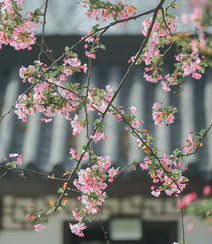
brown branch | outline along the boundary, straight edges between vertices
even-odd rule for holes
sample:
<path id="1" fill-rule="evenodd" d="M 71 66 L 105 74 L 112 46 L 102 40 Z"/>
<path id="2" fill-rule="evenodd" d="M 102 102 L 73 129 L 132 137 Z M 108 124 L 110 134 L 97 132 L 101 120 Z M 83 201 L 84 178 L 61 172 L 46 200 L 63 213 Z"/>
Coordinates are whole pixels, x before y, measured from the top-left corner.
<path id="1" fill-rule="evenodd" d="M 148 144 L 148 143 L 143 140 L 140 135 L 138 130 L 133 127 L 132 126 L 126 118 L 111 104 L 111 106 L 115 111 L 116 109 L 116 112 L 120 114 L 120 115 L 123 119 L 128 125 L 132 131 L 132 135 L 133 135 L 137 138 L 142 141 L 143 145 L 144 143 L 145 145 L 150 151 L 152 155 L 154 155 L 155 158 L 164 171 L 170 178 L 174 183 L 176 185 L 180 192 L 182 192 L 182 191 L 179 186 L 177 182 L 178 181 L 174 179 L 169 172 L 169 171 L 166 170 L 164 166 L 161 162 L 159 157 L 158 157 L 156 153 L 154 153 L 152 149 Z M 128 166 L 130 165 L 126 166 L 124 170 L 127 168 L 131 166 L 132 165 Z"/>
<path id="2" fill-rule="evenodd" d="M 86 118 L 85 117 L 86 123 L 86 135 L 88 141 L 89 139 L 89 126 L 88 117 L 88 113 L 86 107 L 86 103 L 84 103 L 85 114 Z M 91 155 L 90 157 L 91 153 L 90 150 L 90 145 L 88 146 L 89 154 L 89 164 L 90 168 L 92 168 L 91 163 Z"/>
<path id="3" fill-rule="evenodd" d="M 9 171 L 8 168 L 0 177 L 1 180 Z"/>
<path id="4" fill-rule="evenodd" d="M 98 29 L 91 34 L 84 37 L 86 38 L 82 39 L 81 39 L 71 47 L 69 49 L 67 52 L 65 52 L 50 65 L 43 73 L 43 74 L 48 72 L 51 68 L 55 66 L 55 64 L 65 57 L 68 53 L 82 42 L 87 38 L 102 30 L 107 30 L 111 27 L 121 22 L 130 21 L 128 20 L 136 19 L 143 16 L 151 13 L 157 10 L 158 11 L 162 6 L 165 1 L 166 0 L 161 0 L 157 7 L 157 8 L 150 10 L 140 14 L 133 17 L 131 17 L 121 20 L 115 21 L 108 25 L 99 29 Z M 13 108 L 19 101 L 17 101 L 7 113 L 1 117 L 0 122 L 7 114 L 11 113 L 10 112 Z M 34 84 L 31 88 L 25 91 L 23 95 L 27 93 L 29 90 L 34 87 Z M 40 45 L 42 46 L 42 43 L 44 43 L 44 39 L 43 41 Z M 40 77 L 41 81 L 43 78 L 44 77 Z M 43 34 L 44 32 L 44 25 L 43 27 Z M 45 10 L 46 10 L 47 6 L 46 4 Z M 49 1 L 47 0 L 46 0 L 47 2 Z M 21 96 L 20 100 L 22 98 Z M 45 22 L 44 23 L 45 25 Z"/>
<path id="5" fill-rule="evenodd" d="M 86 36 L 82 39 L 81 39 L 71 47 L 69 49 L 67 52 L 65 52 L 49 66 L 50 67 L 43 72 L 45 73 L 49 70 L 58 62 L 62 59 L 72 50 L 82 42 L 86 39 L 100 31 L 108 30 L 109 28 L 118 24 L 121 22 L 125 22 L 131 20 L 136 19 L 145 15 L 152 13 L 157 9 L 157 12 L 160 9 L 165 1 L 166 0 L 161 0 L 159 4 L 158 3 L 159 9 L 158 7 L 142 13 L 135 16 L 120 20 L 115 21 L 104 27 L 97 29 L 89 35 Z"/>
<path id="6" fill-rule="evenodd" d="M 162 7 L 161 10 L 164 23 L 169 32 L 169 33 L 172 37 L 173 35 L 168 25 L 167 24 L 166 20 L 165 19 L 164 9 Z"/>
<path id="7" fill-rule="evenodd" d="M 35 87 L 35 86 L 38 82 L 39 81 L 36 82 L 27 89 L 20 97 L 11 107 L 0 119 L 0 123 L 4 118 L 4 116 L 5 118 L 7 114 L 8 115 L 12 110 L 20 101 L 24 96 L 24 95 L 30 91 L 31 89 Z"/>
<path id="8" fill-rule="evenodd" d="M 28 169 L 11 168 L 9 168 L 4 165 L 0 165 L 0 169 L 1 168 L 7 169 L 6 170 L 3 175 L 0 178 L 0 179 L 3 178 L 4 175 L 6 175 L 5 173 L 8 173 L 10 171 L 20 171 L 32 173 L 40 175 L 45 176 L 50 179 L 63 181 L 67 181 L 67 179 L 60 178 L 54 177 L 51 176 L 42 172 L 37 171 Z"/>
<path id="9" fill-rule="evenodd" d="M 102 230 L 104 234 L 104 238 L 105 238 L 107 244 L 111 243 L 110 242 L 108 238 L 107 237 L 107 233 L 104 228 L 101 218 L 102 217 L 103 205 L 100 207 L 100 212 L 99 219 Z"/>
<path id="10" fill-rule="evenodd" d="M 181 154 L 180 156 L 186 157 L 196 154 L 198 152 L 200 145 L 204 138 L 205 136 L 206 138 L 206 136 L 212 127 L 212 124 L 211 124 L 200 140 L 199 144 L 194 152 L 187 154 Z"/>
<path id="11" fill-rule="evenodd" d="M 44 81 L 50 84 L 50 85 L 58 87 L 68 91 L 71 93 L 72 93 L 82 100 L 85 101 L 83 102 L 89 104 L 89 102 L 85 100 L 87 99 L 84 98 L 84 96 L 82 96 L 76 93 L 76 92 L 64 87 L 57 84 L 55 84 L 51 82 L 49 82 L 46 78 Z M 62 94 L 60 94 L 56 91 L 63 99 L 65 101 L 71 105 L 71 103 L 65 98 L 60 95 Z M 98 113 L 102 114 L 102 112 L 93 106 L 91 107 L 96 110 Z"/>
<path id="12" fill-rule="evenodd" d="M 48 6 L 48 0 L 46 0 L 44 14 L 43 26 L 42 33 L 42 35 L 41 48 L 38 58 L 39 62 L 40 60 L 41 55 L 43 52 L 43 48 L 45 35 L 44 34 L 45 30 L 46 18 L 46 14 Z"/>
<path id="13" fill-rule="evenodd" d="M 116 91 L 108 105 L 103 114 L 101 115 L 100 120 L 102 122 L 105 116 L 113 101 L 114 101 L 121 89 L 134 68 L 137 61 L 143 50 L 147 44 L 151 34 L 157 15 L 158 12 L 162 7 L 165 0 L 160 0 L 160 2 L 154 10 L 152 21 L 147 34 L 142 44 L 136 57 L 132 63 L 127 71 L 118 87 L 117 91 Z M 69 177 L 67 181 L 67 184 L 63 192 L 60 197 L 60 199 L 56 208 L 55 207 L 55 211 L 56 211 L 58 207 L 59 207 L 64 196 L 66 192 L 67 188 L 78 168 L 84 155 L 84 153 L 83 152 L 81 156 L 78 161 L 77 159 L 77 164 Z M 96 126 L 91 134 L 94 135 L 98 128 Z M 87 143 L 86 147 L 88 148 L 89 144 L 91 143 L 92 139 L 90 138 Z"/>
<path id="14" fill-rule="evenodd" d="M 181 214 L 181 223 L 183 238 L 183 244 L 185 244 L 185 237 L 184 224 L 183 219 L 184 215 L 182 207 L 180 210 Z M 182 197 L 183 199 L 182 195 L 182 192 L 181 192 L 180 196 L 180 200 L 182 203 Z"/>

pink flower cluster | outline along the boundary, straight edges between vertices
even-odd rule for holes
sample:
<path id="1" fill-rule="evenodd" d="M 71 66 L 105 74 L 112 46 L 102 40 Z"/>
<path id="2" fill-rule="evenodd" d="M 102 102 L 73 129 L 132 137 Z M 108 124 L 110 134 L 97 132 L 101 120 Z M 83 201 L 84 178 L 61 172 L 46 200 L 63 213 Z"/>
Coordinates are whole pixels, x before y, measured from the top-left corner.
<path id="1" fill-rule="evenodd" d="M 112 92 L 112 88 L 111 90 L 110 86 L 106 86 L 106 90 L 95 88 L 89 92 L 89 96 L 88 97 L 90 101 L 89 106 L 87 108 L 88 111 L 94 111 L 96 109 L 101 112 L 103 113 L 107 107 L 113 95 Z"/>
<path id="2" fill-rule="evenodd" d="M 73 224 L 69 223 L 69 226 L 71 230 L 71 232 L 81 237 L 84 237 L 84 235 L 82 231 L 88 227 L 84 225 L 86 224 L 84 223 L 80 223 L 80 222 L 76 224 Z"/>
<path id="3" fill-rule="evenodd" d="M 69 154 L 73 155 L 72 156 L 71 160 L 72 159 L 76 159 L 80 158 L 83 152 L 82 150 L 82 152 L 78 154 L 78 151 L 74 150 L 76 149 L 70 148 L 70 150 Z M 89 158 L 89 154 L 88 153 L 84 153 L 83 158 L 85 160 L 87 160 Z M 90 152 L 93 153 L 93 151 Z"/>
<path id="4" fill-rule="evenodd" d="M 203 194 L 207 196 L 210 195 L 212 191 L 211 186 L 207 185 L 203 188 Z"/>
<path id="5" fill-rule="evenodd" d="M 28 15 L 26 19 L 22 19 L 20 16 L 19 10 L 17 13 L 17 9 L 23 9 L 22 4 L 23 0 L 14 0 L 16 1 L 8 0 L 1 0 L 2 5 L 1 9 L 2 19 L 2 23 L 0 26 L 0 48 L 2 48 L 2 44 L 6 45 L 10 44 L 12 46 L 17 50 L 28 48 L 29 51 L 31 49 L 31 45 L 35 44 L 36 39 L 33 31 L 36 26 L 37 28 L 37 23 L 31 20 L 31 12 L 26 13 Z M 8 29 L 8 25 L 9 23 L 9 27 Z"/>
<path id="6" fill-rule="evenodd" d="M 163 166 L 163 168 L 159 169 L 155 169 L 157 168 L 153 166 L 151 159 L 150 159 L 146 156 L 142 162 L 140 163 L 140 167 L 144 170 L 150 169 L 152 170 L 154 169 L 153 173 L 150 174 L 151 178 L 153 179 L 153 183 L 156 183 L 163 182 L 163 186 L 158 189 L 154 190 L 156 188 L 153 186 L 151 187 L 152 191 L 151 194 L 156 197 L 159 197 L 161 191 L 164 190 L 166 194 L 170 196 L 173 194 L 177 195 L 176 196 L 186 187 L 185 180 L 183 176 L 178 176 L 179 170 L 173 169 L 172 168 L 173 164 L 173 160 L 171 159 L 164 153 L 164 157 L 160 160 Z M 173 176 L 171 177 L 173 178 L 169 177 L 167 174 L 163 174 L 167 172 Z M 172 178 L 175 180 L 175 183 L 172 179 Z M 180 190 L 178 188 L 179 186 Z"/>
<path id="7" fill-rule="evenodd" d="M 55 117 L 56 113 L 54 111 L 56 108 L 59 114 L 64 114 L 67 120 L 72 120 L 70 113 L 76 110 L 78 105 L 80 104 L 80 100 L 78 96 L 78 90 L 73 93 L 69 91 L 69 88 L 65 89 L 62 88 L 65 83 L 67 79 L 66 76 L 72 75 L 76 70 L 78 71 L 83 70 L 85 73 L 87 68 L 86 64 L 82 65 L 79 59 L 75 58 L 65 58 L 62 67 L 61 65 L 61 70 L 64 74 L 58 74 L 57 79 L 50 77 L 52 76 L 45 75 L 46 82 L 39 83 L 34 87 L 34 91 L 33 96 L 29 97 L 26 95 L 22 95 L 18 97 L 19 101 L 14 108 L 16 108 L 15 112 L 18 116 L 18 118 L 22 119 L 25 123 L 27 120 L 27 115 L 34 114 L 37 110 L 46 116 L 41 120 L 47 122 L 52 122 L 52 117 Z M 46 66 L 36 60 L 36 65 L 31 65 L 27 68 L 22 66 L 19 71 L 20 76 L 23 80 L 24 84 L 27 79 L 29 83 L 33 83 L 37 81 L 33 75 L 34 74 L 39 77 L 43 74 L 41 73 L 46 71 Z M 77 123 L 78 118 L 76 115 L 72 124 L 74 129 L 74 133 L 80 133 L 82 129 L 80 125 L 82 123 Z M 60 91 L 69 102 L 65 102 L 59 107 L 57 106 L 60 95 L 59 93 Z M 49 104 L 48 100 L 48 96 L 51 92 L 51 98 L 52 104 Z M 51 84 L 59 86 L 57 93 Z M 76 101 L 79 100 L 79 102 Z"/>
<path id="8" fill-rule="evenodd" d="M 38 224 L 36 225 L 34 225 L 35 232 L 36 231 L 41 231 L 46 227 L 44 225 Z"/>
<path id="9" fill-rule="evenodd" d="M 201 65 L 200 65 L 202 61 L 201 60 L 198 56 L 198 54 L 194 52 L 189 56 L 181 53 L 175 56 L 175 58 L 176 60 L 181 62 L 182 66 L 182 70 L 184 71 L 184 75 L 187 76 L 191 74 L 192 74 L 192 77 L 196 79 L 199 79 L 203 76 L 200 73 L 202 69 Z"/>
<path id="10" fill-rule="evenodd" d="M 82 0 L 82 6 L 90 9 L 84 14 L 89 18 L 95 17 L 95 20 L 99 21 L 100 17 L 102 22 L 106 22 L 108 20 L 113 19 L 120 20 L 125 19 L 129 17 L 137 15 L 136 14 L 136 9 L 134 6 L 125 4 L 125 0 L 121 0 L 121 3 L 119 2 L 112 6 L 107 6 L 102 5 L 101 8 L 84 0 Z M 122 9 L 115 9 L 115 7 L 119 3 L 121 7 L 122 5 Z"/>
<path id="11" fill-rule="evenodd" d="M 204 64 L 198 56 L 198 50 L 197 45 L 200 45 L 196 40 L 192 40 L 190 43 L 193 49 L 193 53 L 190 55 L 181 53 L 175 56 L 176 60 L 180 62 L 175 71 L 172 75 L 168 74 L 164 77 L 168 80 L 163 81 L 163 77 L 159 74 L 160 67 L 163 62 L 163 56 L 160 52 L 160 48 L 165 45 L 170 44 L 171 37 L 170 30 L 173 34 L 176 30 L 176 26 L 175 22 L 177 21 L 177 17 L 170 17 L 166 20 L 168 25 L 169 29 L 164 25 L 166 24 L 161 25 L 161 21 L 162 15 L 160 11 L 154 24 L 152 31 L 150 35 L 151 37 L 147 46 L 145 49 L 145 53 L 138 57 L 136 64 L 140 64 L 144 61 L 146 65 L 150 65 L 150 67 L 145 67 L 144 78 L 152 83 L 157 83 L 160 79 L 163 88 L 166 92 L 171 91 L 170 85 L 177 85 L 176 78 L 180 74 L 179 71 L 181 68 L 185 77 L 191 74 L 193 78 L 198 79 L 202 78 L 202 74 L 201 74 Z M 142 33 L 146 36 L 152 21 L 152 18 L 146 19 L 143 23 Z M 203 43 L 206 39 L 202 31 L 201 37 Z M 129 62 L 133 61 L 137 57 L 133 56 Z"/>
<path id="12" fill-rule="evenodd" d="M 95 143 L 96 143 L 101 140 L 107 139 L 108 138 L 105 134 L 98 131 L 96 131 L 94 135 L 91 136 L 91 137 Z"/>
<path id="13" fill-rule="evenodd" d="M 14 161 L 17 165 L 21 166 L 23 164 L 22 160 L 23 156 L 16 153 L 11 153 L 13 154 L 9 154 L 9 157 L 15 159 L 13 158 L 17 158 L 16 161 Z M 5 160 L 6 161 L 7 161 L 6 157 Z"/>
<path id="14" fill-rule="evenodd" d="M 97 163 L 90 168 L 86 168 L 85 170 L 81 169 L 78 173 L 78 179 L 75 179 L 73 183 L 77 188 L 78 190 L 82 192 L 82 196 L 77 197 L 86 207 L 81 209 L 74 209 L 73 214 L 78 223 L 74 225 L 70 224 L 70 228 L 73 233 L 82 237 L 84 235 L 82 232 L 86 227 L 84 223 L 87 214 L 94 214 L 98 212 L 99 208 L 105 200 L 106 196 L 105 188 L 106 190 L 107 184 L 104 182 L 108 179 L 109 182 L 112 182 L 114 177 L 116 176 L 119 171 L 118 169 L 114 169 L 111 165 L 111 161 L 110 157 L 105 156 L 98 157 Z"/>
<path id="15" fill-rule="evenodd" d="M 135 64 L 139 64 L 144 61 L 146 65 L 152 65 L 156 62 L 155 61 L 160 59 L 161 54 L 160 53 L 160 47 L 169 44 L 170 42 L 171 37 L 170 32 L 175 32 L 176 30 L 176 26 L 175 22 L 177 21 L 177 17 L 173 18 L 169 18 L 167 21 L 167 25 L 169 28 L 168 30 L 164 23 L 162 27 L 160 22 L 162 17 L 162 14 L 163 13 L 159 12 L 156 20 L 153 27 L 152 31 L 150 35 L 151 37 L 147 46 L 145 49 L 145 53 L 140 57 L 139 56 L 137 63 Z M 147 67 L 146 69 L 145 67 L 144 78 L 148 81 L 149 81 L 153 83 L 157 83 L 159 79 L 160 80 L 164 78 L 160 75 L 147 74 L 146 72 L 152 70 L 157 72 L 157 68 L 152 68 Z M 147 34 L 152 21 L 152 18 L 144 20 L 143 25 L 142 33 L 146 36 Z M 134 61 L 135 57 L 131 57 L 131 61 L 130 59 L 129 62 Z"/>
<path id="16" fill-rule="evenodd" d="M 162 108 L 161 110 L 163 111 L 154 112 L 152 113 L 153 117 L 153 121 L 154 120 L 156 125 L 160 125 L 161 126 L 165 124 L 162 122 L 163 116 L 164 116 L 166 124 L 167 123 L 173 123 L 175 118 L 174 116 L 174 112 L 170 113 L 166 113 Z M 153 108 L 152 106 L 153 111 L 155 109 L 160 109 L 160 105 L 162 104 L 159 103 L 154 103 Z M 172 108 L 175 109 L 177 108 Z"/>
<path id="17" fill-rule="evenodd" d="M 179 200 L 177 203 L 177 207 L 180 209 L 191 204 L 191 202 L 193 202 L 197 197 L 197 196 L 196 192 L 191 192 L 193 193 L 186 194 L 182 200 L 183 201 Z"/>
<path id="18" fill-rule="evenodd" d="M 75 118 L 74 119 L 71 123 L 73 130 L 73 135 L 76 136 L 78 134 L 80 134 L 84 127 L 83 126 L 83 122 L 79 121 L 79 115 L 75 114 Z"/>
<path id="19" fill-rule="evenodd" d="M 198 48 L 204 52 L 206 54 L 208 50 L 210 54 L 211 50 L 211 47 L 210 40 L 208 41 L 205 33 L 207 28 L 210 27 L 210 21 L 208 21 L 208 11 L 210 12 L 212 8 L 212 4 L 211 1 L 205 0 L 191 0 L 189 4 L 189 5 L 193 12 L 189 17 L 185 12 L 181 17 L 181 18 L 184 24 L 188 25 L 191 21 L 196 28 L 198 28 L 198 39 L 200 40 L 192 40 L 190 44 L 191 45 L 194 52 L 198 52 Z M 209 44 L 210 48 L 207 47 L 207 44 Z"/>
<path id="20" fill-rule="evenodd" d="M 186 143 L 188 143 L 186 145 L 182 145 L 181 148 L 181 149 L 185 149 L 186 150 L 186 154 L 191 153 L 193 148 L 194 150 L 197 146 L 197 145 L 194 141 L 194 139 L 192 135 L 193 133 L 193 131 L 190 131 L 188 137 L 188 139 L 186 139 Z"/>

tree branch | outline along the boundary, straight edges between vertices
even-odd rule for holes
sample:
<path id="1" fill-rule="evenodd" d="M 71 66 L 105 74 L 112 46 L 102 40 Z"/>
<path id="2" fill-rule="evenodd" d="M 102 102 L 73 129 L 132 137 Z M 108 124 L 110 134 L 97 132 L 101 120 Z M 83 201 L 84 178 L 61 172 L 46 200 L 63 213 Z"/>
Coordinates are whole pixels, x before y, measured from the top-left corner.
<path id="1" fill-rule="evenodd" d="M 59 178 L 50 176 L 49 174 L 45 174 L 45 173 L 33 170 L 27 169 L 11 168 L 9 168 L 3 165 L 0 165 L 0 168 L 3 168 L 7 170 L 4 173 L 0 178 L 0 179 L 4 177 L 2 176 L 4 176 L 10 171 L 20 171 L 32 173 L 40 175 L 45 176 L 50 179 L 62 181 L 65 181 L 63 182 L 67 181 L 67 179 Z"/>

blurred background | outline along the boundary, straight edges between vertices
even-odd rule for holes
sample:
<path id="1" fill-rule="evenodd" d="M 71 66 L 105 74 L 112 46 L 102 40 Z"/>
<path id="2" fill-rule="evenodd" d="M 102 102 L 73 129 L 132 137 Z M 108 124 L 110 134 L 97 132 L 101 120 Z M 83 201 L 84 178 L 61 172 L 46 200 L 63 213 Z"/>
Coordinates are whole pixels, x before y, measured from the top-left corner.
<path id="1" fill-rule="evenodd" d="M 62 186 L 60 182 L 32 174 L 26 174 L 27 179 L 21 178 L 18 172 L 12 172 L 0 180 L 0 243 L 10 243 L 15 242 L 25 244 L 44 243 L 59 244 L 77 243 L 84 244 L 100 244 L 105 243 L 103 232 L 99 223 L 99 215 L 91 216 L 93 222 L 89 223 L 83 239 L 71 234 L 68 223 L 75 223 L 71 211 L 80 206 L 76 193 L 70 191 L 68 199 L 69 210 L 65 210 L 49 215 L 49 222 L 43 232 L 34 232 L 32 223 L 25 216 L 39 209 L 44 209 L 48 207 L 50 202 L 58 198 L 57 190 Z M 102 221 L 112 243 L 118 243 L 167 244 L 176 242 L 182 237 L 181 216 L 176 207 L 177 198 L 173 197 L 168 197 L 164 194 L 157 199 L 150 194 L 153 183 L 147 172 L 146 173 L 138 166 L 135 172 L 131 167 L 126 171 L 108 187 L 106 191 L 109 197 L 104 204 Z M 190 130 L 197 134 L 202 128 L 208 128 L 212 120 L 212 95 L 211 70 L 208 70 L 201 80 L 194 80 L 190 77 L 186 77 L 182 92 L 178 97 L 175 105 L 179 110 L 174 123 L 163 127 L 155 126 L 151 113 L 153 103 L 162 101 L 165 106 L 172 105 L 176 90 L 167 93 L 163 91 L 161 84 L 151 84 L 143 78 L 144 64 L 135 68 L 116 100 L 114 104 L 123 106 L 125 111 L 129 113 L 129 107 L 133 106 L 137 107 L 136 117 L 144 121 L 143 128 L 148 130 L 150 134 L 154 134 L 156 138 L 153 145 L 159 148 L 168 155 L 185 143 Z M 81 144 L 86 142 L 84 131 L 75 138 L 72 134 L 70 122 L 66 121 L 62 115 L 57 115 L 50 124 L 41 121 L 42 116 L 38 111 L 35 115 L 29 116 L 26 124 L 19 120 L 12 111 L 0 124 L 0 162 L 4 163 L 3 159 L 10 153 L 18 153 L 23 155 L 23 167 L 40 171 L 50 174 L 54 173 L 56 177 L 61 177 L 66 170 L 70 170 L 75 166 L 75 162 L 70 159 L 69 148 L 79 149 Z M 129 65 L 128 60 L 135 55 L 143 40 L 143 36 L 141 32 L 143 19 L 141 18 L 123 25 L 111 28 L 101 39 L 101 43 L 106 46 L 106 50 L 97 50 L 97 57 L 93 62 L 91 81 L 91 87 L 97 86 L 102 89 L 109 84 L 115 92 Z M 83 16 L 86 11 L 77 1 L 59 0 L 61 1 L 49 1 L 45 31 L 46 35 L 45 42 L 56 60 L 64 51 L 65 45 L 70 47 L 88 33 L 96 22 Z M 14 104 L 20 94 L 28 88 L 30 84 L 23 84 L 19 76 L 19 69 L 22 65 L 27 66 L 37 60 L 40 49 L 39 45 L 34 45 L 31 51 L 24 50 L 16 51 L 11 46 L 4 46 L 1 51 L 0 64 L 0 113 L 1 117 Z M 118 123 L 116 119 L 111 117 L 106 117 L 105 122 L 108 126 L 104 130 L 109 139 L 90 146 L 98 156 L 107 155 L 111 156 L 113 166 L 123 168 L 136 158 L 142 160 L 145 156 L 145 152 L 136 149 L 136 141 L 130 133 L 125 130 L 126 125 Z M 203 142 L 203 146 L 198 153 L 184 161 L 184 166 L 188 166 L 189 170 L 183 173 L 191 180 L 184 193 L 196 191 L 201 201 L 203 187 L 207 184 L 212 185 L 212 140 L 210 132 Z M 186 217 L 185 222 L 185 230 L 190 223 L 194 223 L 194 230 L 186 233 L 186 240 L 194 244 L 198 244 L 204 240 L 204 244 L 211 244 L 212 238 L 207 225 L 192 217 Z M 154 0 L 145 1 L 141 0 L 135 0 L 128 3 L 137 7 L 137 14 L 155 7 L 158 1 Z M 163 76 L 173 71 L 175 49 L 173 47 L 166 55 Z M 31 11 L 42 6 L 44 0 L 24 1 L 24 12 Z M 83 43 L 76 47 L 73 51 L 78 54 L 82 63 L 88 63 Z M 76 74 L 69 80 L 74 83 L 86 84 L 87 74 Z M 184 26 L 179 17 L 178 31 L 182 32 L 187 31 L 196 32 L 192 26 Z M 182 6 L 175 11 L 180 17 L 182 12 L 189 13 L 189 8 Z M 41 42 L 42 29 L 40 24 L 35 32 L 38 36 L 37 43 Z M 50 65 L 49 60 L 43 55 L 41 61 Z M 87 162 L 83 162 L 82 167 L 87 167 Z M 93 119 L 97 116 L 94 112 Z M 105 22 L 100 25 L 105 26 Z"/>

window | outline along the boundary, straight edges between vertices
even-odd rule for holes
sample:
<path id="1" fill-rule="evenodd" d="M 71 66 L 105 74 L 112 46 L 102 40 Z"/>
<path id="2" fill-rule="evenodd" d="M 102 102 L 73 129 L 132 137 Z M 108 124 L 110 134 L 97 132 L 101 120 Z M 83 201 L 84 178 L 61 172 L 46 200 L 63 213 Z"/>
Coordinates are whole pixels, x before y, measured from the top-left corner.
<path id="1" fill-rule="evenodd" d="M 141 240 L 136 240 L 133 238 L 131 238 L 135 240 L 118 241 L 114 241 L 110 240 L 110 244 L 156 244 L 154 243 L 161 244 L 169 244 L 175 242 L 177 239 L 177 221 L 163 222 L 150 222 L 144 221 L 141 226 L 144 229 L 140 232 L 144 234 Z M 106 240 L 104 239 L 104 235 L 99 222 L 88 223 L 88 228 L 84 231 L 85 237 L 79 237 L 71 233 L 68 222 L 64 222 L 64 239 L 63 244 L 106 244 Z M 109 222 L 103 222 L 104 227 L 108 237 L 110 236 L 109 229 Z"/>

